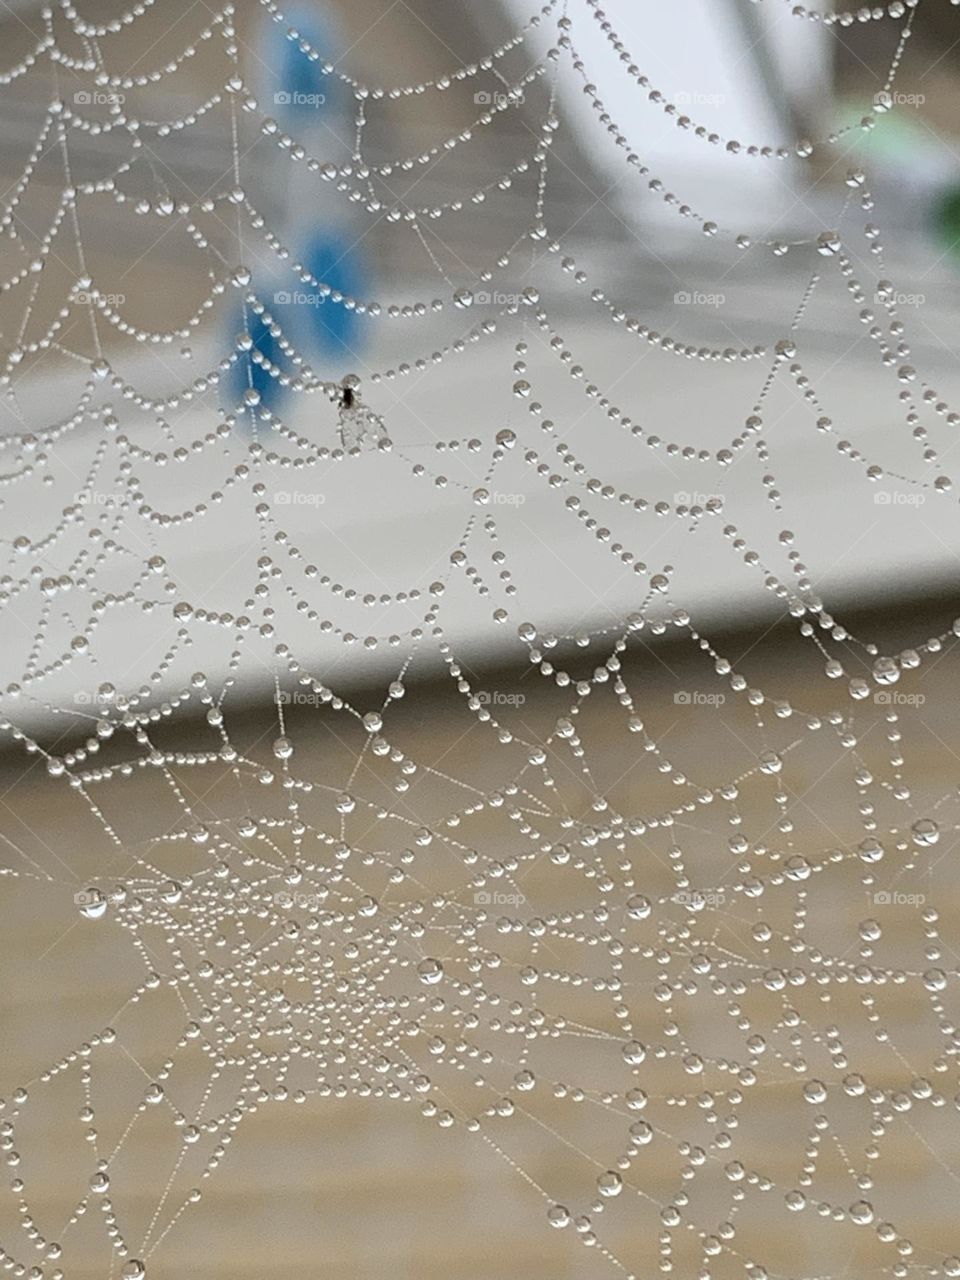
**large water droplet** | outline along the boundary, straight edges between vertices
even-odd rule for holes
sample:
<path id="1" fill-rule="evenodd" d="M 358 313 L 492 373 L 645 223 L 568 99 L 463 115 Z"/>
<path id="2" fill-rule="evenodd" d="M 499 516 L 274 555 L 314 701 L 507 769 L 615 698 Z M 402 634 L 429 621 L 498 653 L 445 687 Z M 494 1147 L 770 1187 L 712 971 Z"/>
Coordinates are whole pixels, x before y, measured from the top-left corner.
<path id="1" fill-rule="evenodd" d="M 420 981 L 426 985 L 432 985 L 441 981 L 444 973 L 443 965 L 438 959 L 427 957 L 417 965 L 417 971 Z"/>

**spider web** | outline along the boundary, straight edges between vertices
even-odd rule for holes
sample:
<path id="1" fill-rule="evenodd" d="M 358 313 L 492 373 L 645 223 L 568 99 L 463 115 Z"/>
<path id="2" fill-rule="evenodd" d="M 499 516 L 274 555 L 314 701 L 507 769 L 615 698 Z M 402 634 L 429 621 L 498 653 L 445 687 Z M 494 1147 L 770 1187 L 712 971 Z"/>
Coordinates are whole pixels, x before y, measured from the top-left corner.
<path id="1" fill-rule="evenodd" d="M 64 4 L 4 76 L 5 94 L 35 94 L 41 120 L 3 201 L 5 737 L 35 765 L 11 791 L 7 866 L 11 913 L 72 911 L 74 928 L 102 933 L 85 984 L 126 985 L 121 1005 L 10 1086 L 0 1125 L 10 1174 L 0 1256 L 13 1275 L 158 1277 L 184 1273 L 173 1242 L 193 1231 L 241 1141 L 264 1144 L 279 1112 L 391 1103 L 499 1165 L 536 1233 L 562 1240 L 590 1274 L 741 1276 L 837 1275 L 855 1255 L 859 1275 L 960 1275 L 945 1229 L 956 1183 L 956 965 L 936 908 L 954 876 L 937 845 L 956 830 L 956 793 L 933 794 L 905 745 L 923 714 L 917 681 L 951 650 L 957 626 L 888 651 L 828 611 L 797 534 L 784 527 L 791 466 L 777 476 L 778 422 L 802 420 L 827 488 L 835 469 L 852 472 L 894 545 L 920 502 L 954 513 L 946 457 L 959 418 L 911 350 L 864 166 L 845 155 L 889 106 L 917 4 L 795 17 L 841 28 L 881 18 L 899 37 L 874 110 L 827 137 L 783 143 L 723 136 L 650 80 L 597 3 L 547 3 L 482 61 L 383 88 L 352 77 L 263 0 L 293 50 L 351 102 L 351 138 L 274 120 L 248 84 L 246 14 L 225 4 L 192 33 L 149 2 L 97 24 Z M 553 185 L 567 182 L 559 77 L 577 82 L 625 177 L 721 259 L 772 266 L 790 309 L 774 337 L 705 339 L 701 311 L 666 335 L 645 315 L 642 287 L 610 277 L 551 223 Z M 695 210 L 644 161 L 643 111 L 659 111 L 731 167 L 839 158 L 846 182 L 816 234 L 746 234 Z M 419 256 L 390 297 L 350 296 L 297 261 L 251 153 L 369 219 L 381 238 Z M 790 618 L 810 660 L 803 706 L 752 678 L 699 619 L 689 574 L 699 557 L 734 558 L 751 594 Z M 286 298 L 299 289 L 386 331 L 392 364 L 313 368 Z M 830 403 L 849 406 L 834 357 L 815 341 L 824 319 L 869 342 L 876 375 L 855 388 L 862 410 L 896 417 L 883 436 L 842 426 Z M 676 747 L 642 663 L 665 634 L 689 650 L 692 687 L 669 699 L 698 726 Z M 169 326 L 152 328 L 159 278 L 142 272 L 171 226 L 195 264 L 194 292 Z M 678 395 L 702 377 L 721 407 L 707 424 L 644 413 L 639 354 Z M 636 88 L 637 119 L 615 122 L 577 42 L 597 26 Z M 228 144 L 226 173 L 198 193 L 163 148 L 214 121 Z M 391 109 L 459 100 L 464 125 L 423 146 L 383 127 Z M 86 249 L 100 210 L 135 240 L 125 281 L 97 278 Z M 456 433 L 471 364 L 487 353 L 502 372 L 482 435 Z M 561 524 L 582 547 L 595 598 L 557 592 L 551 546 Z M 523 108 L 526 120 L 495 169 L 436 170 L 482 145 Z M 361 555 L 338 534 L 337 511 L 383 503 L 383 534 Z M 445 227 L 483 227 L 482 265 L 467 270 Z M 421 709 L 439 698 L 450 729 L 441 752 L 424 738 Z M 217 86 L 203 101 L 172 85 L 196 62 Z M 275 724 L 252 728 L 243 698 L 267 687 Z M 656 491 L 630 492 L 639 452 L 657 460 Z M 920 1155 L 909 1178 L 885 1153 L 907 1134 Z M 390 490 L 421 527 L 389 531 Z M 508 675 L 485 687 L 492 628 Z M 55 1149 L 39 1137 L 46 1111 L 65 1115 Z M 190 554 L 207 545 L 217 569 L 201 577 Z M 580 342 L 574 305 L 604 336 Z M 522 224 L 489 212 L 501 199 L 522 210 Z"/>

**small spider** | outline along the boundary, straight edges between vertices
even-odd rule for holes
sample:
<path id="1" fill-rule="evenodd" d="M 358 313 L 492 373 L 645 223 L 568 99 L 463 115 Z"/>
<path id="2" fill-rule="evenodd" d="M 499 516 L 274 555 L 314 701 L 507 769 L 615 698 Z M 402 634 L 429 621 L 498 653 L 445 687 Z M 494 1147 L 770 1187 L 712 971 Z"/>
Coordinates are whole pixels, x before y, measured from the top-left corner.
<path id="1" fill-rule="evenodd" d="M 359 390 L 360 380 L 357 375 L 349 374 L 342 379 L 338 397 L 339 415 L 339 431 L 342 447 L 348 451 L 364 447 L 375 447 L 387 436 L 382 418 L 362 404 Z"/>

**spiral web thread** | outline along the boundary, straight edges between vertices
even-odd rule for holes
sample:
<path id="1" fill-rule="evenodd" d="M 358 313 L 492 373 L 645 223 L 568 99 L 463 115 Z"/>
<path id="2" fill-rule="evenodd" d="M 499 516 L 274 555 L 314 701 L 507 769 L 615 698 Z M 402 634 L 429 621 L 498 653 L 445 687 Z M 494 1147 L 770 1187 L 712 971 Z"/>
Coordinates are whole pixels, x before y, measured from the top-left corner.
<path id="1" fill-rule="evenodd" d="M 7 837 L 6 877 L 78 911 L 82 929 L 104 930 L 135 970 L 128 998 L 104 1028 L 8 1092 L 0 1129 L 10 1174 L 2 1262 L 12 1274 L 54 1278 L 79 1273 L 155 1280 L 175 1234 L 196 1218 L 250 1121 L 275 1108 L 394 1103 L 499 1159 L 536 1232 L 557 1228 L 588 1274 L 787 1275 L 768 1255 L 820 1258 L 791 1275 L 878 1275 L 960 1275 L 960 1261 L 913 1191 L 949 1211 L 956 1184 L 956 954 L 941 938 L 935 895 L 951 881 L 943 849 L 956 831 L 956 796 L 928 795 L 906 767 L 918 678 L 949 653 L 957 627 L 890 654 L 850 633 L 817 597 L 793 533 L 754 548 L 723 499 L 723 474 L 749 457 L 761 463 L 758 505 L 779 514 L 783 504 L 763 414 L 784 384 L 859 479 L 952 504 L 945 457 L 958 414 L 913 364 L 865 173 L 850 167 L 835 226 L 810 239 L 751 239 L 692 210 L 643 163 L 643 113 L 662 110 L 735 166 L 829 156 L 872 128 L 891 96 L 917 5 L 898 2 L 845 14 L 793 9 L 790 22 L 891 23 L 900 37 L 875 111 L 826 138 L 780 145 L 723 137 L 684 113 L 646 77 L 597 3 L 548 3 L 487 59 L 426 83 L 381 90 L 323 66 L 353 99 L 356 126 L 348 160 L 314 155 L 267 117 L 247 85 L 234 5 L 205 13 L 206 30 L 155 62 L 148 39 L 127 72 L 113 69 L 111 41 L 157 19 L 162 0 L 97 25 L 66 3 L 43 14 L 44 34 L 2 77 L 8 95 L 35 81 L 54 86 L 20 180 L 4 194 L 4 389 L 16 425 L 3 436 L 6 739 L 44 768 L 104 871 L 79 880 L 79 851 Z M 810 267 L 789 331 L 769 345 L 712 348 L 652 331 L 639 304 L 607 296 L 550 230 L 551 157 L 564 128 L 555 93 L 559 74 L 579 80 L 630 181 L 667 203 L 683 234 L 705 236 L 725 252 Z M 439 280 L 435 297 L 385 303 L 344 297 L 294 262 L 247 191 L 244 161 L 252 133 L 405 245 L 417 243 Z M 278 496 L 316 475 L 350 486 L 350 469 L 401 468 L 424 490 L 457 491 L 463 521 L 424 581 L 386 584 L 377 565 L 340 584 L 325 569 L 336 549 L 320 524 L 291 535 Z M 753 684 L 702 632 L 668 565 L 653 569 L 637 557 L 667 522 L 695 541 L 720 533 L 752 582 L 772 592 L 825 677 L 802 708 Z M 528 615 L 511 567 L 521 529 L 495 506 L 504 472 L 519 463 L 563 519 L 632 577 L 636 606 L 616 621 L 553 633 Z M 706 449 L 688 446 L 679 423 L 657 439 L 593 383 L 548 301 L 558 270 L 597 318 L 658 361 L 662 378 L 749 376 L 751 410 L 738 431 L 718 412 Z M 209 276 L 208 295 L 167 331 L 143 329 L 85 268 L 84 227 L 98 206 L 185 229 Z M 803 355 L 806 315 L 831 282 L 856 330 L 864 321 L 912 459 L 900 471 L 848 440 L 828 416 Z M 460 361 L 505 333 L 512 345 L 514 422 L 479 438 L 437 442 L 432 463 L 390 418 L 404 380 L 429 399 L 434 366 Z M 706 755 L 691 770 L 645 721 L 644 689 L 630 678 L 639 644 L 667 633 L 688 646 L 734 705 L 752 764 L 729 775 L 712 706 L 693 707 Z M 281 263 L 292 281 L 399 333 L 394 368 L 316 374 L 258 288 L 249 261 Z M 494 128 L 524 101 L 542 102 L 539 133 L 496 179 L 434 203 L 417 204 L 417 177 Z M 494 78 L 472 126 L 404 159 L 368 161 L 364 141 L 379 112 L 412 98 L 474 93 Z M 251 596 L 213 609 L 200 585 L 178 581 L 168 543 L 198 537 L 227 508 L 257 583 Z M 85 1178 L 39 1212 L 31 1199 L 31 1124 L 53 1089 L 73 1099 Z M 444 630 L 446 600 L 459 589 L 510 635 L 518 682 L 537 696 L 484 690 Z M 204 195 L 175 196 L 145 154 L 211 117 L 227 122 L 233 173 Z M 402 746 L 421 658 L 442 658 L 470 742 L 433 763 Z M 444 249 L 443 226 L 505 192 L 526 203 L 524 232 L 466 282 Z M 622 493 L 604 450 L 612 432 L 634 450 L 659 449 L 714 493 L 702 502 Z M 578 28 L 599 24 L 637 90 L 636 120 L 613 122 L 577 46 Z M 198 57 L 219 68 L 217 92 L 168 120 L 149 93 Z M 230 725 L 238 684 L 267 672 L 275 685 L 275 728 L 247 743 Z M 131 652 L 127 671 L 106 671 L 97 654 L 113 620 L 146 619 L 163 658 Z M 157 1126 L 171 1145 L 151 1161 L 150 1212 L 124 1200 L 129 1154 Z M 109 138 L 123 156 L 106 175 L 76 177 L 71 155 L 82 134 Z M 39 421 L 25 370 L 59 370 L 69 404 Z M 59 192 L 46 234 L 25 234 L 24 205 L 38 173 Z M 291 613 L 350 658 L 318 663 L 284 638 Z M 531 349 L 572 377 L 565 401 L 541 405 Z M 170 347 L 200 335 L 215 359 L 185 381 Z M 921 1153 L 914 1184 L 885 1158 L 886 1142 L 907 1133 Z M 148 353 L 132 383 L 104 346 L 107 331 Z M 842 833 L 801 801 L 815 779 L 844 812 Z M 117 1134 L 100 1131 L 101 1108 L 122 1098 L 132 1070 L 129 1112 Z M 210 328 L 236 301 L 244 317 L 232 346 Z M 212 482 L 204 498 L 177 506 L 157 477 L 176 466 L 176 496 Z M 137 831 L 136 808 L 170 804 L 163 828 Z M 529 1169 L 530 1136 L 568 1163 Z M 65 671 L 81 691 L 68 706 L 45 690 Z M 144 1017 L 170 1046 L 159 1058 L 140 1047 Z M 310 756 L 315 721 L 337 740 L 331 757 Z M 258 370 L 288 391 L 278 408 L 254 387 Z M 251 347 L 254 319 L 273 331 L 274 358 Z M 435 353 L 419 335 L 434 316 L 446 335 Z M 131 176 L 150 168 L 154 194 L 138 196 Z M 194 650 L 215 653 L 210 675 L 194 671 Z M 775 1130 L 790 1147 L 769 1174 Z M 289 422 L 300 403 L 310 402 L 309 428 Z M 291 31 L 303 59 L 325 56 Z M 500 280 L 524 283 L 498 306 Z M 79 719 L 91 736 L 65 750 Z M 479 287 L 495 300 L 477 320 Z M 637 765 L 640 791 L 621 782 Z"/>

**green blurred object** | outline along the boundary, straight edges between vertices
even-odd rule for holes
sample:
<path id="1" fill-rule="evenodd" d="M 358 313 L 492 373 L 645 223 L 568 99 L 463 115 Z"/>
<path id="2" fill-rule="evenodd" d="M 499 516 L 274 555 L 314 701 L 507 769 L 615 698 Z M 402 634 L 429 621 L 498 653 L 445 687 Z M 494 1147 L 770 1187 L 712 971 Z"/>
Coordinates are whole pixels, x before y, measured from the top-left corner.
<path id="1" fill-rule="evenodd" d="M 935 206 L 933 220 L 937 233 L 945 242 L 952 254 L 960 260 L 960 182 L 945 191 Z"/>
<path id="2" fill-rule="evenodd" d="M 897 107 L 878 116 L 872 129 L 859 136 L 856 152 L 863 160 L 871 175 L 894 185 L 908 208 L 952 254 L 960 258 L 960 167 L 950 138 L 941 136 L 921 114 L 909 108 Z M 863 108 L 863 102 L 849 100 L 841 104 L 839 118 L 854 118 Z"/>

